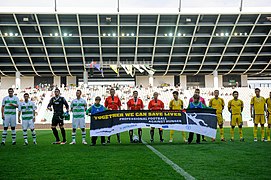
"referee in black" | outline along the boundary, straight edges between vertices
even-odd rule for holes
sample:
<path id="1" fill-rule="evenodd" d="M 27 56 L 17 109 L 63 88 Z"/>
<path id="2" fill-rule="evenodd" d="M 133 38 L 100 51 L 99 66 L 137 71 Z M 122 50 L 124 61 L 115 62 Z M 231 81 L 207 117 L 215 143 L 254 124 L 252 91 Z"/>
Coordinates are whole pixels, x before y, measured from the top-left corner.
<path id="1" fill-rule="evenodd" d="M 47 107 L 48 110 L 52 111 L 51 105 L 53 108 L 54 113 L 53 115 L 51 127 L 54 135 L 56 139 L 56 141 L 51 144 L 66 144 L 66 134 L 65 132 L 63 119 L 64 119 L 63 115 L 64 113 L 63 108 L 64 104 L 67 111 L 68 113 L 69 109 L 69 106 L 65 98 L 60 96 L 60 90 L 56 88 L 54 92 L 55 94 L 55 96 L 51 98 L 49 103 Z M 63 139 L 63 140 L 61 143 L 60 141 L 57 129 L 56 128 L 57 125 L 59 125 Z"/>

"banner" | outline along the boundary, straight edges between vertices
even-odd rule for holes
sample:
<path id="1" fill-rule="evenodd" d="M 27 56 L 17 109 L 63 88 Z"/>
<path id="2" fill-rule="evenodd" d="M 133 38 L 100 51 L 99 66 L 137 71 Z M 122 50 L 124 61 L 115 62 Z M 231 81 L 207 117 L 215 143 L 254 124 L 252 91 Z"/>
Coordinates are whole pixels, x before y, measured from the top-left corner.
<path id="1" fill-rule="evenodd" d="M 136 111 L 127 110 L 113 111 L 106 111 L 92 115 L 91 114 L 91 119 L 90 136 L 109 136 L 114 134 L 123 132 L 138 128 L 148 128 L 153 127 L 158 128 L 162 128 L 166 130 L 174 130 L 181 131 L 192 132 L 207 136 L 212 138 L 216 137 L 217 122 L 216 113 L 216 109 L 187 109 L 189 110 L 177 111 L 166 110 L 162 111 L 152 111 L 148 110 Z"/>
<path id="2" fill-rule="evenodd" d="M 143 73 L 145 71 L 139 67 L 141 66 L 139 65 L 133 64 L 133 68 L 134 67 L 141 73 Z"/>
<path id="3" fill-rule="evenodd" d="M 118 66 L 116 65 L 110 65 L 110 67 L 117 75 L 119 73 Z"/>

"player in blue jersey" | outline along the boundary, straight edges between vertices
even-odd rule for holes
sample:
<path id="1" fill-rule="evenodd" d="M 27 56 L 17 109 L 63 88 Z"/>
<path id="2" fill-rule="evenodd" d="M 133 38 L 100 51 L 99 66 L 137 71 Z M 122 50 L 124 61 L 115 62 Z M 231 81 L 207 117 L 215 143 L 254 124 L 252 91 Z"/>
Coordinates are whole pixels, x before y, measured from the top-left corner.
<path id="1" fill-rule="evenodd" d="M 206 105 L 203 104 L 200 100 L 200 96 L 198 94 L 194 94 L 193 98 L 193 102 L 190 102 L 188 108 L 186 109 L 200 109 L 207 108 Z M 193 140 L 194 133 L 192 132 L 189 133 L 188 144 L 190 144 Z M 200 134 L 197 134 L 197 136 L 196 143 L 199 144 L 200 142 Z"/>
<path id="2" fill-rule="evenodd" d="M 102 112 L 106 110 L 107 110 L 104 106 L 100 104 L 101 99 L 98 95 L 95 99 L 95 103 L 86 111 L 87 115 L 92 115 L 97 113 Z M 91 145 L 92 146 L 96 145 L 97 138 L 99 137 L 96 136 L 92 136 L 91 139 L 92 142 Z M 101 136 L 101 141 L 102 145 L 105 145 L 105 137 L 103 136 Z"/>

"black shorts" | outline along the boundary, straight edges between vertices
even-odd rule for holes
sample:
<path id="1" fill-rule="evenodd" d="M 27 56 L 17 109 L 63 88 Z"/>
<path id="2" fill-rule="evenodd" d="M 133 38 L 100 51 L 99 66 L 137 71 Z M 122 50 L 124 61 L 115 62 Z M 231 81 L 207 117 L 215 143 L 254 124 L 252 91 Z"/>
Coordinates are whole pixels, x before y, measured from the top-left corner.
<path id="1" fill-rule="evenodd" d="M 64 125 L 64 121 L 62 120 L 65 118 L 61 115 L 53 115 L 52 122 L 52 124 L 50 125 L 54 126 L 58 126 L 56 125 L 63 126 Z"/>

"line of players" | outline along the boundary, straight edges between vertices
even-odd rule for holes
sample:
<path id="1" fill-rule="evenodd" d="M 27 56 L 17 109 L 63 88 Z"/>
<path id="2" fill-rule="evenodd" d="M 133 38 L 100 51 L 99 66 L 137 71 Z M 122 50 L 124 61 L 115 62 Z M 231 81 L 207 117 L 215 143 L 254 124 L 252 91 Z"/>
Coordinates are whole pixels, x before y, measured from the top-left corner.
<path id="1" fill-rule="evenodd" d="M 16 133 L 15 129 L 16 125 L 16 108 L 18 108 L 18 122 L 22 122 L 24 145 L 28 145 L 27 129 L 31 129 L 34 144 L 37 144 L 36 137 L 36 133 L 34 127 L 36 105 L 29 100 L 29 93 L 24 93 L 24 102 L 19 102 L 19 98 L 13 95 L 14 91 L 11 87 L 8 90 L 8 96 L 4 97 L 1 109 L 4 129 L 2 133 L 2 140 L 1 145 L 5 145 L 8 127 L 11 126 L 12 145 L 16 145 Z M 121 110 L 121 102 L 117 95 L 115 97 L 115 90 L 110 88 L 110 95 L 106 98 L 104 106 L 100 104 L 101 98 L 96 96 L 95 102 L 88 110 L 86 101 L 81 96 L 82 92 L 77 90 L 75 99 L 71 102 L 71 111 L 73 112 L 72 125 L 72 142 L 69 144 L 76 144 L 76 129 L 80 127 L 82 134 L 82 143 L 87 144 L 86 140 L 85 119 L 85 114 L 90 115 L 106 110 Z M 271 113 L 271 91 L 270 93 L 270 97 L 266 99 L 260 95 L 260 88 L 255 88 L 255 96 L 251 100 L 250 114 L 254 121 L 254 130 L 253 128 L 254 141 L 257 141 L 257 134 L 258 124 L 261 124 L 261 140 L 264 141 L 270 141 Z M 51 98 L 47 108 L 49 110 L 54 111 L 51 127 L 56 140 L 53 144 L 66 144 L 66 135 L 64 127 L 63 114 L 64 116 L 63 105 L 69 113 L 69 106 L 65 98 L 60 96 L 60 90 L 55 88 L 55 96 Z M 242 113 L 244 105 L 243 101 L 238 98 L 238 91 L 233 91 L 233 99 L 228 102 L 228 110 L 231 114 L 231 130 L 230 128 L 231 141 L 234 141 L 234 129 L 237 124 L 239 129 L 240 141 L 244 141 L 242 129 L 243 122 L 242 119 Z M 215 89 L 214 94 L 215 97 L 210 100 L 209 107 L 216 109 L 218 124 L 220 131 L 220 137 L 221 141 L 225 141 L 224 135 L 222 111 L 223 111 L 225 104 L 223 98 L 219 97 L 219 91 Z M 127 110 L 143 110 L 143 101 L 138 96 L 138 92 L 134 90 L 133 97 L 127 103 Z M 170 101 L 169 106 L 170 110 L 183 110 L 183 101 L 178 96 L 178 91 L 173 91 L 173 99 Z M 198 97 L 197 102 L 192 96 L 189 100 L 189 107 L 200 108 L 206 107 L 205 99 L 199 96 L 200 90 L 196 88 L 195 93 Z M 149 110 L 164 110 L 164 103 L 158 99 L 158 94 L 156 91 L 153 95 L 154 98 L 149 102 L 148 107 Z M 61 142 L 56 128 L 58 124 L 64 141 Z M 267 117 L 268 128 L 267 126 L 267 140 L 265 138 L 264 125 L 266 121 Z M 151 142 L 154 142 L 154 128 L 150 129 Z M 159 129 L 160 142 L 164 142 L 163 135 L 163 130 Z M 142 129 L 138 129 L 139 142 L 142 142 Z M 133 130 L 129 130 L 130 142 L 133 142 Z M 173 141 L 174 130 L 170 130 L 170 138 L 169 142 Z M 96 144 L 97 137 L 92 137 L 92 145 Z M 182 132 L 184 142 L 187 142 L 186 137 L 186 133 Z M 105 137 L 101 137 L 101 143 L 105 145 Z M 117 139 L 120 144 L 120 134 L 117 134 Z M 106 143 L 110 143 L 110 138 L 109 136 Z M 191 144 L 191 136 L 187 139 Z M 201 140 L 206 141 L 203 135 Z M 198 137 L 196 142 L 199 142 Z"/>

